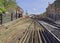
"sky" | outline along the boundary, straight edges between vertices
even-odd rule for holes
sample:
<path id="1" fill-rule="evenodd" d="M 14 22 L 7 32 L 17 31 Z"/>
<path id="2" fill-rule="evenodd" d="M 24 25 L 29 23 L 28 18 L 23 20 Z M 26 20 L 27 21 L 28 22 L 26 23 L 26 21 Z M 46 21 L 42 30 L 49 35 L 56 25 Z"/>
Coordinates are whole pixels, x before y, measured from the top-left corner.
<path id="1" fill-rule="evenodd" d="M 24 11 L 25 13 L 27 10 L 28 13 L 33 14 L 40 14 L 46 11 L 46 9 L 49 4 L 50 2 L 50 4 L 54 2 L 56 0 L 16 0 L 18 6 L 20 6 Z"/>

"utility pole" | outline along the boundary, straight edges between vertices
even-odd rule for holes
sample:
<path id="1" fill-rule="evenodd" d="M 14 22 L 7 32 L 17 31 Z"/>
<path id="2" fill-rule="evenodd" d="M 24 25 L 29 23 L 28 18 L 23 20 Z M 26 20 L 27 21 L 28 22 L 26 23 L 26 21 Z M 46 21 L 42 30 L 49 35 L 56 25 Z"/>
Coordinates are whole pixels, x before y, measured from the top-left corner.
<path id="1" fill-rule="evenodd" d="M 27 9 L 26 11 L 26 15 L 28 15 Z"/>

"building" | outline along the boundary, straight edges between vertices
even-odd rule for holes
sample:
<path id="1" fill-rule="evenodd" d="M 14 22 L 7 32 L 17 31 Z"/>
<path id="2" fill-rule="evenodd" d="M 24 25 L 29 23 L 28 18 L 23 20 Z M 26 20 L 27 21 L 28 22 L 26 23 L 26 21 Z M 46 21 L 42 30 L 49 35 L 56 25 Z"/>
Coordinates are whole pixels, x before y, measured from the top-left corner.
<path id="1" fill-rule="evenodd" d="M 55 15 L 55 5 L 53 4 L 49 4 L 49 5 L 46 9 L 47 17 L 51 18 L 52 19 L 56 18 L 54 17 Z"/>
<path id="2" fill-rule="evenodd" d="M 56 20 L 60 20 L 59 17 L 60 19 L 60 0 L 57 0 L 54 2 L 55 6 L 55 11 L 56 13 L 55 18 Z"/>
<path id="3" fill-rule="evenodd" d="M 22 8 L 21 7 L 17 7 L 16 10 L 16 11 L 18 18 L 19 18 L 23 16 L 23 12 L 24 12 Z"/>
<path id="4" fill-rule="evenodd" d="M 60 19 L 60 0 L 55 0 L 54 3 L 50 4 L 49 5 L 46 9 L 47 17 L 48 17 L 56 21 L 56 20 L 60 20 L 59 17 Z"/>

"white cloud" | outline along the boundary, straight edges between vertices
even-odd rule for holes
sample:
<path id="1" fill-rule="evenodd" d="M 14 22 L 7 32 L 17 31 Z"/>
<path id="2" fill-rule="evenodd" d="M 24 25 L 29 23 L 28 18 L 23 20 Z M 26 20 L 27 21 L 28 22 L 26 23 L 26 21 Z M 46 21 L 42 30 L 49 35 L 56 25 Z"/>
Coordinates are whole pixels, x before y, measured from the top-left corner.
<path id="1" fill-rule="evenodd" d="M 34 8 L 33 8 L 34 11 L 38 9 Z"/>

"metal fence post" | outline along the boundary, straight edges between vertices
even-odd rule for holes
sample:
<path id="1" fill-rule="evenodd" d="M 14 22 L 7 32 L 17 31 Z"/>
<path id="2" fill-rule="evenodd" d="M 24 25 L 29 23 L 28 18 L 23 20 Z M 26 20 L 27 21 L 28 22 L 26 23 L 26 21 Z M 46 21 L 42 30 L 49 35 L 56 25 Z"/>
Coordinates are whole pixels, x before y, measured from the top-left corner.
<path id="1" fill-rule="evenodd" d="M 13 13 L 11 13 L 11 21 L 13 21 Z"/>
<path id="2" fill-rule="evenodd" d="M 17 18 L 17 9 L 16 11 L 16 20 Z"/>
<path id="3" fill-rule="evenodd" d="M 1 20 L 0 24 L 2 24 L 2 13 L 0 13 L 0 20 Z"/>

